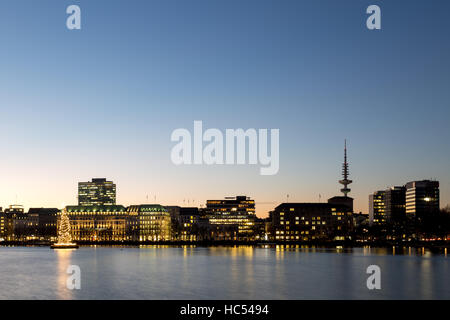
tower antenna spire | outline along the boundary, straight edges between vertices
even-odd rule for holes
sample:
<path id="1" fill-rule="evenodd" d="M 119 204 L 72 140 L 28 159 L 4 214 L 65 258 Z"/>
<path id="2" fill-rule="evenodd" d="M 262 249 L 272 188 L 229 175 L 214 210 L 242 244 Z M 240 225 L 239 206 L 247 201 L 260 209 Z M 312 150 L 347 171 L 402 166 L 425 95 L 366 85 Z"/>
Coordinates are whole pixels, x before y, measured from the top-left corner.
<path id="1" fill-rule="evenodd" d="M 348 179 L 349 175 L 349 166 L 347 160 L 347 147 L 346 140 L 345 138 L 344 145 L 344 162 L 342 166 L 342 171 L 343 179 L 338 182 L 344 186 L 345 187 L 340 190 L 344 195 L 346 198 L 351 189 L 347 186 L 352 183 L 352 180 Z"/>

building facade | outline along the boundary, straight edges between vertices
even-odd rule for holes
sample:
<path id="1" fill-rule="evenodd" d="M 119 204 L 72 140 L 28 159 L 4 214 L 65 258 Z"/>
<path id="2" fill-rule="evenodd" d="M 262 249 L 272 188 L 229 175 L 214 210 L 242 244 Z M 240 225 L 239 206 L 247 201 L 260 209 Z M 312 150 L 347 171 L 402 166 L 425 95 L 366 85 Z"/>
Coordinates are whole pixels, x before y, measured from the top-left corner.
<path id="1" fill-rule="evenodd" d="M 387 223 L 386 213 L 385 198 L 385 191 L 383 190 L 381 191 L 377 191 L 370 195 L 369 196 L 369 225 L 383 225 Z"/>
<path id="2" fill-rule="evenodd" d="M 166 206 L 165 207 L 169 212 L 171 217 L 172 233 L 172 240 L 177 241 L 192 241 L 211 240 L 211 226 L 209 225 L 209 221 L 205 216 L 205 210 L 194 207 Z"/>
<path id="3" fill-rule="evenodd" d="M 255 201 L 245 196 L 238 196 L 234 197 L 227 197 L 222 200 L 207 200 L 206 207 L 203 211 L 203 213 L 209 224 L 210 232 L 210 238 L 213 240 L 232 240 L 247 241 L 254 240 L 257 233 L 255 229 L 256 214 L 255 213 Z"/>
<path id="4" fill-rule="evenodd" d="M 201 222 L 202 222 L 199 211 L 198 207 L 181 207 L 180 212 L 178 218 L 178 223 L 180 230 L 179 229 L 180 240 L 185 241 L 195 241 L 201 239 L 204 232 Z"/>
<path id="5" fill-rule="evenodd" d="M 271 212 L 273 240 L 282 242 L 297 241 L 313 241 L 346 240 L 350 238 L 350 233 L 353 229 L 353 212 L 347 205 L 336 205 L 325 203 L 282 203 Z"/>
<path id="6" fill-rule="evenodd" d="M 78 206 L 93 206 L 112 205 L 116 205 L 116 185 L 112 181 L 108 181 L 104 178 L 95 178 L 88 182 L 78 182 Z"/>
<path id="7" fill-rule="evenodd" d="M 7 217 L 2 208 L 0 206 L 0 241 L 4 241 L 7 240 L 8 235 L 7 224 Z"/>
<path id="8" fill-rule="evenodd" d="M 59 209 L 55 208 L 30 208 L 28 212 L 29 227 L 31 235 L 41 240 L 46 239 L 52 239 L 56 238 L 57 234 L 57 224 Z"/>
<path id="9" fill-rule="evenodd" d="M 130 240 L 129 234 L 127 228 L 129 227 L 128 220 L 128 214 L 126 208 L 121 205 L 108 205 L 98 206 L 88 205 L 86 206 L 67 206 L 66 209 L 70 220 L 71 226 L 72 237 L 74 241 L 90 241 L 94 242 L 99 241 L 119 241 Z"/>
<path id="10" fill-rule="evenodd" d="M 395 186 L 390 188 L 385 191 L 385 210 L 387 222 L 393 224 L 403 224 L 406 220 L 406 188 L 403 186 Z"/>
<path id="11" fill-rule="evenodd" d="M 439 182 L 437 181 L 425 180 L 420 181 L 413 181 L 409 182 L 405 185 L 406 191 L 406 215 L 409 220 L 414 220 L 418 222 L 422 220 L 425 215 L 428 215 L 439 211 L 440 207 Z"/>
<path id="12" fill-rule="evenodd" d="M 11 205 L 4 211 L 6 218 L 6 232 L 8 236 L 8 240 L 18 241 L 27 240 L 28 232 L 29 231 L 28 226 L 29 221 L 28 220 L 28 215 L 24 211 L 23 205 Z"/>
<path id="13" fill-rule="evenodd" d="M 128 207 L 127 210 L 129 230 L 128 233 L 130 240 L 135 241 L 171 241 L 171 219 L 170 214 L 166 208 L 157 204 L 144 204 L 142 205 L 133 205 Z"/>

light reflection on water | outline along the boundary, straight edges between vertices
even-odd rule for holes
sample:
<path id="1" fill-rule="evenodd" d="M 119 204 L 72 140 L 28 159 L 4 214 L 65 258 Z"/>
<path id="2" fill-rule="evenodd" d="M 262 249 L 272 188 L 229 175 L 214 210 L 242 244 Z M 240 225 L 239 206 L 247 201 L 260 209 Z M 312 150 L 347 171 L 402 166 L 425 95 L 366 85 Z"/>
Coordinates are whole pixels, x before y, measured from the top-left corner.
<path id="1" fill-rule="evenodd" d="M 71 261 L 71 257 L 73 249 L 67 249 L 61 250 L 54 250 L 57 257 L 57 264 L 58 268 L 57 273 L 57 295 L 58 299 L 72 299 L 72 290 L 67 290 L 66 284 L 68 276 L 67 271 L 68 267 L 72 264 Z"/>
<path id="2" fill-rule="evenodd" d="M 252 247 L 248 246 L 220 247 L 201 247 L 191 246 L 173 247 L 161 245 L 134 247 L 102 247 L 98 246 L 82 247 L 77 250 L 52 250 L 46 247 L 0 247 L 0 299 L 384 299 L 450 299 L 450 278 L 448 258 L 444 249 L 436 254 L 424 248 L 322 248 L 297 245 Z M 380 265 L 382 275 L 382 290 L 368 290 L 366 286 L 366 267 L 372 264 Z M 68 266 L 73 264 L 81 267 L 81 290 L 70 290 L 66 288 Z"/>

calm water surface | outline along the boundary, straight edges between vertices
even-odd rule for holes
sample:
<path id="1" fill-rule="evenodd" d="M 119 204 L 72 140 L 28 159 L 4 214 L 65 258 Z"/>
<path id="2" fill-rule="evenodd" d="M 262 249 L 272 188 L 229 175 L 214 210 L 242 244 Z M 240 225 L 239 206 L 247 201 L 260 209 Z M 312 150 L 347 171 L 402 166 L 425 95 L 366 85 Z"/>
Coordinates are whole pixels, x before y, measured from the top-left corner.
<path id="1" fill-rule="evenodd" d="M 147 246 L 143 247 L 82 247 L 77 250 L 52 250 L 46 247 L 0 247 L 0 299 L 450 299 L 450 265 L 447 255 L 443 252 L 436 254 L 412 248 L 392 250 L 363 248 L 339 250 L 334 249 L 270 247 L 175 247 Z M 366 268 L 373 263 L 381 268 L 381 290 L 368 290 L 366 286 Z M 66 288 L 68 265 L 78 265 L 81 270 L 81 290 L 71 290 Z"/>

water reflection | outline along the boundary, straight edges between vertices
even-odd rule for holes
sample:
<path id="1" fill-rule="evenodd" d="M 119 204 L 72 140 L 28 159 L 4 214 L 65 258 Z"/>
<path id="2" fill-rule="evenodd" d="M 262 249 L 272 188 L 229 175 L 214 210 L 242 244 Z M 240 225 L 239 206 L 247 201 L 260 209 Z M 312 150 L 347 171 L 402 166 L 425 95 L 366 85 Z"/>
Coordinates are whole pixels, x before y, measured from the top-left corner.
<path id="1" fill-rule="evenodd" d="M 381 247 L 372 247 L 367 245 L 359 248 L 357 247 L 353 248 L 340 246 L 330 247 L 323 247 L 311 245 L 266 245 L 262 248 L 274 248 L 276 252 L 282 256 L 282 252 L 290 251 L 308 253 L 344 253 L 344 254 L 361 252 L 363 256 L 378 255 L 390 255 L 395 256 L 399 255 L 418 256 L 429 257 L 437 255 L 447 256 L 447 248 L 431 248 L 421 247 L 415 248 L 403 246 Z"/>
<path id="2" fill-rule="evenodd" d="M 2 286 L 0 298 L 47 299 L 246 299 L 449 299 L 450 263 L 443 247 L 436 252 L 426 248 L 400 247 L 378 248 L 370 247 L 350 248 L 297 245 L 266 245 L 262 247 L 242 246 L 203 247 L 192 245 L 180 246 L 152 245 L 142 246 L 81 247 L 77 250 L 51 250 L 47 248 L 0 248 L 0 282 Z M 380 266 L 382 273 L 382 290 L 368 290 L 366 286 L 366 268 L 373 264 Z M 80 265 L 82 280 L 81 290 L 69 290 L 66 286 L 68 265 Z"/>
<path id="3" fill-rule="evenodd" d="M 72 253 L 75 249 L 55 249 L 54 251 L 57 256 L 57 293 L 58 299 L 72 299 L 72 290 L 67 289 L 67 280 L 70 275 L 66 273 L 68 268 L 71 264 L 71 259 Z"/>

